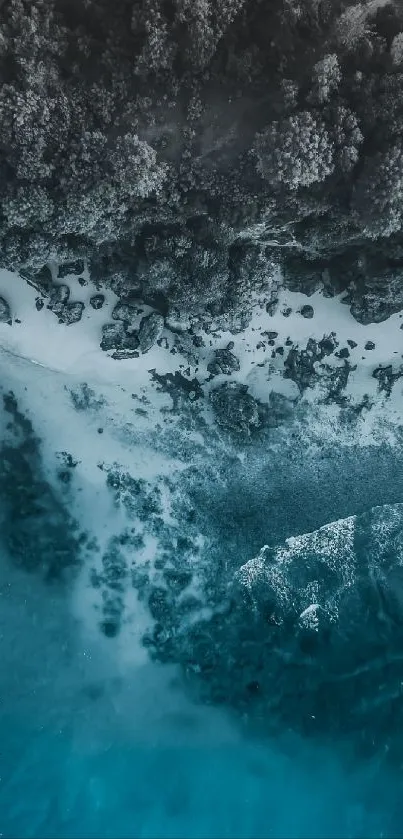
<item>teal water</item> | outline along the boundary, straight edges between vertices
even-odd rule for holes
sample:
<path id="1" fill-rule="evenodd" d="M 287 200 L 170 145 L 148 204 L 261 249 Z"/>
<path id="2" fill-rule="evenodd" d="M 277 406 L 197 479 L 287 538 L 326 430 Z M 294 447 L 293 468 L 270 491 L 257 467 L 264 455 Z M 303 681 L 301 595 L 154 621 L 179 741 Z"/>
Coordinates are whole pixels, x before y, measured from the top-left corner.
<path id="1" fill-rule="evenodd" d="M 94 648 L 84 645 L 76 627 L 68 620 L 62 596 L 46 600 L 46 590 L 30 581 L 24 592 L 20 577 L 13 577 L 11 585 L 3 579 L 1 637 L 3 655 L 0 679 L 0 834 L 5 839 L 52 837 L 136 837 L 170 839 L 198 839 L 288 837 L 400 837 L 403 831 L 403 800 L 399 771 L 387 769 L 381 758 L 359 763 L 351 755 L 343 761 L 336 743 L 321 749 L 281 731 L 275 740 L 258 739 L 246 734 L 225 712 L 192 704 L 186 697 L 175 673 L 159 665 L 113 672 L 103 654 L 97 658 Z"/>
<path id="2" fill-rule="evenodd" d="M 319 837 L 397 837 L 402 835 L 402 818 L 398 779 L 367 766 L 344 772 L 331 753 L 312 753 L 302 744 L 286 756 L 270 744 L 219 745 L 167 747 L 136 744 L 101 744 L 89 753 L 80 749 L 67 730 L 33 732 L 27 724 L 17 719 L 8 721 L 19 729 L 20 742 L 16 764 L 8 774 L 3 764 L 8 752 L 8 732 L 2 731 L 2 771 L 0 801 L 0 829 L 3 837 L 167 837 L 212 837 Z M 105 741 L 111 739 L 105 731 Z"/>
<path id="3" fill-rule="evenodd" d="M 363 776 L 344 777 L 330 759 L 321 758 L 316 766 L 305 765 L 297 754 L 292 761 L 274 753 L 268 756 L 246 744 L 241 748 L 180 748 L 155 749 L 143 748 L 101 750 L 90 757 L 75 754 L 66 735 L 51 737 L 44 732 L 24 755 L 19 771 L 4 784 L 1 797 L 1 828 L 3 837 L 151 837 L 243 837 L 364 837 L 401 836 L 397 789 L 380 791 L 376 783 Z"/>
<path id="4" fill-rule="evenodd" d="M 353 746 L 331 738 L 323 744 L 295 737 L 287 730 L 279 730 L 274 739 L 249 730 L 247 710 L 241 719 L 232 718 L 223 701 L 221 710 L 192 702 L 186 694 L 178 672 L 160 664 L 129 664 L 118 642 L 90 637 L 73 618 L 67 590 L 43 585 L 36 576 L 13 570 L 6 557 L 0 555 L 0 839 L 75 839 L 121 837 L 152 839 L 300 839 L 398 839 L 403 836 L 403 778 L 399 760 L 391 766 L 382 750 L 368 758 L 358 757 Z M 294 502 L 295 514 L 287 516 L 296 532 L 323 523 L 314 506 L 322 502 L 322 494 L 305 494 L 304 502 L 313 520 L 299 521 L 308 512 Z M 262 493 L 262 512 L 252 539 L 261 547 L 267 506 Z M 239 552 L 243 535 L 230 533 L 232 556 Z M 345 511 L 342 507 L 320 510 L 325 521 Z M 282 520 L 271 520 L 282 536 L 287 510 L 279 504 Z M 392 710 L 389 720 L 382 709 L 389 730 L 400 736 Z M 346 508 L 359 506 L 344 491 L 339 494 Z M 379 496 L 385 495 L 380 480 L 369 482 Z M 401 497 L 400 484 L 390 481 L 390 492 Z M 219 507 L 220 519 L 228 534 L 227 517 Z M 245 558 L 252 556 L 255 544 L 245 546 Z M 366 714 L 365 723 L 371 735 L 371 715 Z M 242 673 L 234 669 L 233 680 L 242 679 Z"/>

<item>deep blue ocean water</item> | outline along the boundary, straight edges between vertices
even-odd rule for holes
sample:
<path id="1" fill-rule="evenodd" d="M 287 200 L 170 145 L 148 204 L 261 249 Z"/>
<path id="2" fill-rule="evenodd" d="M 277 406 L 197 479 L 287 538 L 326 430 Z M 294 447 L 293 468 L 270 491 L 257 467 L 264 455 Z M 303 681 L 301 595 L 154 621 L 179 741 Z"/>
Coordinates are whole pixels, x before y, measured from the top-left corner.
<path id="1" fill-rule="evenodd" d="M 107 662 L 79 639 L 77 630 L 68 619 L 61 594 L 46 602 L 46 592 L 32 580 L 24 590 L 20 577 L 13 575 L 11 586 L 3 580 L 3 602 L 1 632 L 3 656 L 0 683 L 0 836 L 9 838 L 26 837 L 121 837 L 215 839 L 222 837 L 285 837 L 398 837 L 403 835 L 403 800 L 401 778 L 397 770 L 390 771 L 379 757 L 360 764 L 351 755 L 343 759 L 336 743 L 320 750 L 283 732 L 274 742 L 247 735 L 225 712 L 194 705 L 185 697 L 176 673 L 158 665 L 112 673 Z"/>
<path id="2" fill-rule="evenodd" d="M 10 718 L 6 732 L 2 729 L 2 769 L 0 803 L 1 835 L 5 837 L 182 837 L 285 837 L 389 837 L 402 835 L 402 805 L 398 777 L 380 772 L 374 766 L 356 767 L 344 772 L 331 752 L 315 752 L 302 743 L 287 755 L 269 743 L 209 744 L 190 745 L 113 744 L 105 731 L 105 742 L 87 752 L 78 748 L 70 729 L 33 731 L 28 721 Z M 11 725 L 18 727 L 18 757 L 13 766 L 8 763 Z"/>
<path id="3" fill-rule="evenodd" d="M 9 731 L 2 730 L 2 770 L 0 804 L 0 828 L 2 837 L 182 837 L 251 837 L 396 837 L 402 835 L 402 805 L 398 778 L 376 771 L 374 767 L 361 767 L 344 773 L 333 754 L 311 752 L 302 744 L 287 756 L 269 744 L 213 745 L 165 746 L 109 744 L 88 754 L 79 751 L 69 730 L 33 732 L 28 723 L 10 719 L 8 724 L 18 726 L 20 741 L 17 760 L 11 770 L 6 768 Z"/>

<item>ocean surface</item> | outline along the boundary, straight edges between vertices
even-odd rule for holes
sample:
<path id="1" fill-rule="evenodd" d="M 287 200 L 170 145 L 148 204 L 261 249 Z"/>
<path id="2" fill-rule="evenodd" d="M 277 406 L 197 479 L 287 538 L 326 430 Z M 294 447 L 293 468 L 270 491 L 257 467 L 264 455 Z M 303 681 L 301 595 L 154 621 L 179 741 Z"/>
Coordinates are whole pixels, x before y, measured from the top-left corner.
<path id="1" fill-rule="evenodd" d="M 275 740 L 248 736 L 227 713 L 191 703 L 184 695 L 176 672 L 158 665 L 126 671 L 124 677 L 79 642 L 58 598 L 46 603 L 46 594 L 37 589 L 33 605 L 14 597 L 10 583 L 8 603 L 2 588 L 2 645 L 12 646 L 1 668 L 0 834 L 4 837 L 195 837 L 285 837 L 401 837 L 403 822 L 402 774 L 387 769 L 379 758 L 360 762 L 333 747 L 318 748 L 283 731 Z"/>

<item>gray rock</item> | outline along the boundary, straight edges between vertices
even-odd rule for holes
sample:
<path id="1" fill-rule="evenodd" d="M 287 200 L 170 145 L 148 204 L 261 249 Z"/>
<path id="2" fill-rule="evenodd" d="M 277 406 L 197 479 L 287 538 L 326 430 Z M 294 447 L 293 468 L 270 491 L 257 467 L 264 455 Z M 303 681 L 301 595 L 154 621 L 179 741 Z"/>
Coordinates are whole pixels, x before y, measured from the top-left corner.
<path id="1" fill-rule="evenodd" d="M 49 301 L 47 308 L 54 313 L 59 316 L 61 316 L 63 312 L 65 306 L 68 302 L 70 297 L 70 290 L 68 286 L 63 284 L 53 287 L 50 294 Z"/>
<path id="2" fill-rule="evenodd" d="M 3 297 L 0 297 L 0 323 L 11 323 L 11 313 L 9 305 Z"/>
<path id="3" fill-rule="evenodd" d="M 123 594 L 127 577 L 128 577 L 127 561 L 120 549 L 118 538 L 114 537 L 110 541 L 107 549 L 102 557 L 102 572 L 99 581 L 102 587 L 102 621 L 100 625 L 102 632 L 108 637 L 112 638 L 117 636 L 120 631 L 124 610 L 124 599 Z"/>
<path id="4" fill-rule="evenodd" d="M 344 408 L 346 404 L 346 396 L 345 391 L 347 386 L 350 373 L 357 368 L 356 366 L 352 366 L 345 358 L 342 366 L 334 368 L 330 365 L 324 365 L 323 372 L 323 380 L 326 384 L 328 391 L 325 401 L 328 405 L 334 403 L 339 405 Z"/>
<path id="5" fill-rule="evenodd" d="M 174 308 L 172 308 L 168 313 L 165 321 L 167 328 L 174 332 L 178 332 L 181 333 L 186 332 L 190 329 L 191 325 L 191 320 L 189 315 Z"/>
<path id="6" fill-rule="evenodd" d="M 279 303 L 279 302 L 278 298 L 273 299 L 275 300 L 269 301 L 266 305 L 266 312 L 271 316 L 272 316 L 276 313 Z"/>
<path id="7" fill-rule="evenodd" d="M 70 325 L 81 320 L 82 314 L 85 307 L 82 302 L 69 303 L 70 295 L 70 290 L 68 286 L 64 284 L 53 287 L 47 308 L 55 314 L 59 319 L 59 323 Z"/>
<path id="8" fill-rule="evenodd" d="M 158 312 L 153 312 L 141 319 L 138 336 L 141 351 L 145 353 L 150 350 L 161 336 L 164 328 L 164 318 Z"/>
<path id="9" fill-rule="evenodd" d="M 115 360 L 123 360 L 133 358 L 138 358 L 140 354 L 137 350 L 133 349 L 118 349 L 113 352 L 111 357 Z"/>
<path id="10" fill-rule="evenodd" d="M 59 284 L 61 285 L 54 286 L 50 295 L 50 302 L 53 304 L 63 303 L 64 304 L 68 302 L 70 297 L 70 290 L 68 285 L 64 284 Z"/>
<path id="11" fill-rule="evenodd" d="M 102 350 L 107 351 L 121 347 L 125 332 L 123 323 L 119 322 L 117 323 L 107 323 L 102 328 L 102 337 L 100 345 Z"/>
<path id="12" fill-rule="evenodd" d="M 174 335 L 174 348 L 186 359 L 187 363 L 194 367 L 197 366 L 199 356 L 195 350 L 195 346 L 191 335 L 187 333 L 178 333 Z M 168 343 L 166 348 L 168 348 Z"/>
<path id="13" fill-rule="evenodd" d="M 48 483 L 40 448 L 39 438 L 30 419 L 23 413 L 14 395 L 3 393 L 3 408 L 7 415 L 7 424 L 13 440 L 7 439 L 7 428 L 2 435 L 0 458 L 0 502 L 5 513 L 2 523 L 2 538 L 10 559 L 21 571 L 35 573 L 49 583 L 65 579 L 65 573 L 71 574 L 80 562 L 80 553 L 78 529 L 53 482 Z"/>
<path id="14" fill-rule="evenodd" d="M 335 333 L 331 333 L 330 335 L 324 337 L 318 342 L 318 346 L 320 353 L 320 358 L 322 359 L 327 356 L 331 355 L 335 350 L 338 347 L 339 343 L 336 338 Z M 311 339 L 308 343 L 307 347 L 311 345 Z"/>
<path id="15" fill-rule="evenodd" d="M 207 367 L 208 372 L 215 376 L 220 374 L 229 375 L 240 370 L 240 363 L 237 357 L 228 349 L 220 349 L 215 351 L 213 359 L 209 363 Z"/>
<path id="16" fill-rule="evenodd" d="M 382 322 L 403 309 L 403 281 L 401 272 L 392 273 L 373 278 L 367 278 L 365 283 L 349 291 L 346 302 L 351 302 L 351 313 L 359 323 L 365 325 Z"/>
<path id="17" fill-rule="evenodd" d="M 192 575 L 191 571 L 174 567 L 174 568 L 169 567 L 164 570 L 163 575 L 169 589 L 175 593 L 179 593 L 188 587 L 192 579 Z"/>
<path id="18" fill-rule="evenodd" d="M 75 409 L 78 411 L 98 410 L 105 404 L 105 400 L 103 396 L 98 396 L 95 392 L 87 383 L 83 382 L 70 390 L 70 396 Z"/>
<path id="19" fill-rule="evenodd" d="M 137 308 L 131 304 L 119 302 L 113 310 L 112 315 L 113 320 L 119 320 L 131 325 L 134 325 L 137 320 Z"/>
<path id="20" fill-rule="evenodd" d="M 310 305 L 305 305 L 300 309 L 300 313 L 304 318 L 309 319 L 313 318 L 314 314 L 314 310 L 312 306 Z"/>
<path id="21" fill-rule="evenodd" d="M 151 592 L 149 597 L 148 604 L 151 615 L 157 621 L 162 621 L 170 623 L 172 619 L 172 603 L 169 592 L 165 589 L 161 587 L 154 587 Z"/>
<path id="22" fill-rule="evenodd" d="M 252 318 L 252 309 L 246 306 L 245 301 L 241 308 L 235 308 L 228 313 L 216 318 L 216 324 L 219 329 L 230 332 L 234 335 L 239 334 L 247 328 Z"/>
<path id="23" fill-rule="evenodd" d="M 60 316 L 59 315 L 59 320 L 68 325 L 76 323 L 80 321 L 85 307 L 82 302 L 77 302 L 75 303 L 70 303 L 65 306 Z"/>
<path id="24" fill-rule="evenodd" d="M 37 273 L 35 278 L 40 287 L 47 289 L 52 285 L 53 279 L 52 273 L 49 267 L 46 265 L 39 269 L 41 270 Z"/>
<path id="25" fill-rule="evenodd" d="M 140 344 L 139 343 L 139 337 L 137 332 L 135 331 L 125 329 L 124 332 L 121 345 L 122 349 L 133 351 L 138 349 Z"/>
<path id="26" fill-rule="evenodd" d="M 105 296 L 102 294 L 96 294 L 90 298 L 90 303 L 91 307 L 95 310 L 97 310 L 101 309 L 105 301 Z"/>
<path id="27" fill-rule="evenodd" d="M 113 356 L 115 358 L 126 358 L 136 356 L 135 352 L 139 346 L 139 340 L 137 332 L 129 331 L 124 323 L 120 322 L 108 323 L 103 326 L 102 331 L 102 337 L 100 345 L 101 349 L 105 351 L 114 350 L 118 353 Z"/>

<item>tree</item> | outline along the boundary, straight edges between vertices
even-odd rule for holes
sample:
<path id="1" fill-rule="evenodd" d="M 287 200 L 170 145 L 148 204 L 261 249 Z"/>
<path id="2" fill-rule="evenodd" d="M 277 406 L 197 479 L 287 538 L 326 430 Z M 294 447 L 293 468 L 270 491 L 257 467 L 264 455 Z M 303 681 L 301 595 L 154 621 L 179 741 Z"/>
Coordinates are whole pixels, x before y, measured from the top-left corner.
<path id="1" fill-rule="evenodd" d="M 58 87 L 57 80 L 48 75 L 46 66 L 38 67 L 29 87 L 21 87 L 9 84 L 3 86 L 0 92 L 0 144 L 7 157 L 9 163 L 14 169 L 16 177 L 20 179 L 42 181 L 50 179 L 59 166 L 67 140 L 70 122 L 70 109 L 69 102 L 63 90 Z"/>
<path id="2" fill-rule="evenodd" d="M 30 229 L 49 221 L 52 217 L 55 211 L 54 203 L 47 190 L 40 186 L 33 184 L 21 184 L 14 190 L 9 190 L 3 197 L 1 203 L 1 210 L 9 228 Z"/>
<path id="3" fill-rule="evenodd" d="M 113 179 L 121 194 L 130 200 L 131 195 L 135 198 L 146 198 L 153 193 L 158 193 L 161 189 L 167 173 L 167 166 L 163 164 L 158 164 L 155 150 L 145 141 L 140 139 L 136 134 L 127 133 L 118 139 L 114 148 L 109 155 L 109 160 L 113 174 Z"/>
<path id="4" fill-rule="evenodd" d="M 363 135 L 360 129 L 356 115 L 348 108 L 344 105 L 338 105 L 333 114 L 333 131 L 332 135 L 335 143 L 335 161 L 337 166 L 344 174 L 348 174 L 354 167 L 358 161 L 359 157 L 359 151 L 364 139 Z"/>
<path id="5" fill-rule="evenodd" d="M 395 36 L 391 45 L 390 52 L 393 64 L 396 66 L 401 66 L 403 63 L 403 31 Z"/>
<path id="6" fill-rule="evenodd" d="M 376 238 L 380 236 L 389 236 L 401 230 L 403 219 L 403 143 L 400 141 L 385 151 L 367 158 L 352 196 L 352 209 L 357 219 L 362 226 L 366 235 L 371 238 Z"/>
<path id="7" fill-rule="evenodd" d="M 303 111 L 279 122 L 274 122 L 264 131 L 257 135 L 254 148 L 257 159 L 257 169 L 261 176 L 275 186 L 284 185 L 293 191 L 325 180 L 334 170 L 334 148 L 325 125 L 322 121 L 314 118 L 310 112 Z"/>
<path id="8" fill-rule="evenodd" d="M 141 4 L 134 4 L 131 23 L 132 31 L 136 34 L 141 33 L 143 40 L 143 48 L 136 65 L 136 72 L 140 74 L 147 73 L 157 73 L 171 69 L 175 54 L 175 46 L 160 0 L 144 0 Z"/>
<path id="9" fill-rule="evenodd" d="M 341 71 L 337 55 L 334 53 L 326 56 L 314 66 L 312 76 L 312 87 L 310 99 L 314 104 L 322 105 L 328 102 L 331 96 L 336 93 L 339 87 L 342 77 Z"/>

